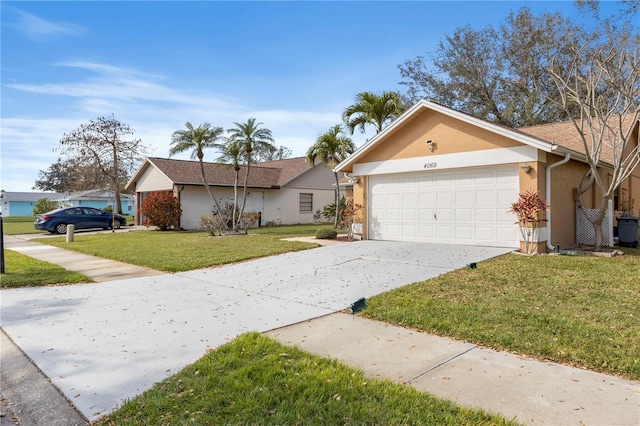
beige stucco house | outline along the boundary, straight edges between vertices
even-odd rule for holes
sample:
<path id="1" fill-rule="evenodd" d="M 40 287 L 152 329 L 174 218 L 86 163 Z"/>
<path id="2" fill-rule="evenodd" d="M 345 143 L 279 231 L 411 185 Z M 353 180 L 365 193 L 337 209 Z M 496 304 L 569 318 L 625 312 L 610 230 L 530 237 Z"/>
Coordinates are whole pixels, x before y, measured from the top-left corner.
<path id="1" fill-rule="evenodd" d="M 546 226 L 541 229 L 539 251 L 559 244 L 564 247 L 576 243 L 576 209 L 577 189 L 581 179 L 588 169 L 581 142 L 572 122 L 532 127 L 515 130 L 494 124 L 427 101 L 420 101 L 335 168 L 338 172 L 344 172 L 353 184 L 353 201 L 362 205 L 359 229 L 365 239 L 454 243 L 517 248 L 521 246 L 521 237 L 515 215 L 509 211 L 512 202 L 517 201 L 520 193 L 536 191 L 551 204 Z M 640 206 L 640 166 L 619 188 L 614 200 L 616 204 L 633 202 L 636 213 Z M 605 180 L 610 173 L 611 152 L 603 153 L 600 171 Z M 594 207 L 600 200 L 594 188 L 585 194 L 586 208 Z M 638 120 L 624 124 L 633 127 L 631 146 L 638 145 Z"/>
<path id="2" fill-rule="evenodd" d="M 248 194 L 245 208 L 245 212 L 261 213 L 261 224 L 301 224 L 321 221 L 320 213 L 324 207 L 334 202 L 335 177 L 333 172 L 321 164 L 312 167 L 303 157 L 260 163 L 251 166 L 248 185 Z M 160 158 L 153 157 L 146 160 L 127 184 L 126 188 L 134 191 L 136 203 L 135 223 L 140 224 L 144 222 L 139 212 L 139 207 L 150 192 L 165 191 L 173 193 L 180 201 L 183 213 L 178 226 L 184 229 L 199 229 L 201 215 L 212 215 L 213 204 L 202 182 L 199 161 L 194 161 Z M 230 165 L 204 162 L 206 178 L 214 195 L 221 203 L 232 202 L 235 171 Z M 241 202 L 244 182 L 245 170 L 244 165 L 239 172 L 239 202 Z"/>

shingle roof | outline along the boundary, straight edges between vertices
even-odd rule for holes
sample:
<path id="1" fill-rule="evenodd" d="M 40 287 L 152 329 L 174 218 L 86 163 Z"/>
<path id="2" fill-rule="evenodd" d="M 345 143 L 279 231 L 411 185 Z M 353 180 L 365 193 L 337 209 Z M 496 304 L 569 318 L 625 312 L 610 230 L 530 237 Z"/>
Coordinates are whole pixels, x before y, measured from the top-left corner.
<path id="1" fill-rule="evenodd" d="M 579 133 L 572 120 L 567 122 L 553 123 L 528 127 L 524 127 L 517 130 L 518 131 L 549 143 L 553 143 L 565 148 L 582 154 L 586 154 L 583 142 Z M 613 161 L 613 151 L 610 146 L 605 143 L 601 154 L 601 160 L 611 164 Z M 625 133 L 634 123 L 634 115 L 628 115 L 622 123 L 622 128 Z"/>
<path id="2" fill-rule="evenodd" d="M 46 192 L 13 192 L 5 191 L 2 199 L 3 201 L 22 202 L 34 202 L 40 199 L 46 198 L 50 200 L 58 200 L 62 198 L 65 194 L 60 193 Z"/>
<path id="3" fill-rule="evenodd" d="M 248 187 L 259 188 L 278 188 L 311 168 L 302 157 L 295 158 L 255 164 L 252 164 L 249 176 Z M 154 157 L 146 159 L 160 170 L 175 184 L 188 185 L 203 185 L 199 161 L 170 159 Z M 218 186 L 234 186 L 235 171 L 231 165 L 203 162 L 207 184 Z M 239 185 L 243 185 L 247 166 L 241 166 L 239 173 Z"/>

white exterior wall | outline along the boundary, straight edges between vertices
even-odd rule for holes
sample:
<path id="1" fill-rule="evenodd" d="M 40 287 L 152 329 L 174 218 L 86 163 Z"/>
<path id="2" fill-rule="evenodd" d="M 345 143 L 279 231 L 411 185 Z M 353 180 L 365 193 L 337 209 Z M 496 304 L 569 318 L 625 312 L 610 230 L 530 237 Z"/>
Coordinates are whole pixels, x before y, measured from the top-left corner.
<path id="1" fill-rule="evenodd" d="M 173 186 L 173 182 L 157 169 L 153 166 L 148 166 L 137 181 L 136 188 L 135 187 L 136 192 L 170 191 L 172 191 Z"/>
<path id="2" fill-rule="evenodd" d="M 203 215 L 211 215 L 214 208 L 214 204 L 207 192 L 204 186 L 186 186 L 180 191 L 181 186 L 178 186 L 179 195 L 179 199 L 181 203 L 182 211 L 182 215 L 180 221 L 181 228 L 189 230 L 196 230 L 200 228 L 200 217 Z M 211 188 L 214 196 L 218 201 L 222 200 L 222 204 L 227 199 L 233 200 L 233 188 Z"/>
<path id="3" fill-rule="evenodd" d="M 273 219 L 267 215 L 263 216 L 263 225 L 265 223 L 264 219 L 281 224 L 303 224 L 325 222 L 325 218 L 315 219 L 314 215 L 316 211 L 322 212 L 325 206 L 334 202 L 334 190 L 324 190 L 300 188 L 284 188 L 279 191 L 276 197 L 272 197 L 273 205 L 276 210 L 276 214 Z M 299 205 L 300 193 L 313 193 L 313 204 L 311 212 L 300 212 Z"/>

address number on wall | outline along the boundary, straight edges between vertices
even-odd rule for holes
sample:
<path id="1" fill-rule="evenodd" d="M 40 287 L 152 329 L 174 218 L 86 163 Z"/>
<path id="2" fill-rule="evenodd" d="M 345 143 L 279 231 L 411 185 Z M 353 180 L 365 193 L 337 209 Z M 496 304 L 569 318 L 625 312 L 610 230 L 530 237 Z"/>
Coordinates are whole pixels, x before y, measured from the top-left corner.
<path id="1" fill-rule="evenodd" d="M 425 163 L 424 165 L 424 169 L 433 169 L 437 167 L 437 162 L 432 162 L 430 163 Z"/>

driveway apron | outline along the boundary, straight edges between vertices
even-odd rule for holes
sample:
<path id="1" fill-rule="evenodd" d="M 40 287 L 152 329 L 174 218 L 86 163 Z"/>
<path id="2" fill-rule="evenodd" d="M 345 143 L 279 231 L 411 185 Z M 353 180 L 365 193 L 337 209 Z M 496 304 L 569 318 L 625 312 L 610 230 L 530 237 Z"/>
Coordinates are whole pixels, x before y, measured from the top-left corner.
<path id="1" fill-rule="evenodd" d="M 362 241 L 324 247 L 225 266 L 181 273 L 142 277 L 92 284 L 1 290 L 1 326 L 13 340 L 76 406 L 90 421 L 111 412 L 125 400 L 133 397 L 203 356 L 207 350 L 218 346 L 247 331 L 264 332 L 343 310 L 360 297 L 367 297 L 414 282 L 425 280 L 457 268 L 505 253 L 512 249 L 503 248 L 372 241 Z"/>

